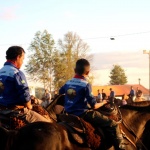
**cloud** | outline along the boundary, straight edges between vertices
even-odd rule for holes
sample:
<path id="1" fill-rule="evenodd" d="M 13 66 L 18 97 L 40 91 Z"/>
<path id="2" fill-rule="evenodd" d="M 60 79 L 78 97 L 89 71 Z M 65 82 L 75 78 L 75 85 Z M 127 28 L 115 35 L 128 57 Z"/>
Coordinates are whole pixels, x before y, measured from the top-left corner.
<path id="1" fill-rule="evenodd" d="M 144 86 L 148 88 L 149 75 L 149 71 L 148 64 L 149 66 L 148 59 L 148 55 L 143 55 L 142 51 L 137 51 L 135 52 L 106 52 L 93 54 L 93 59 L 92 64 L 93 68 L 92 69 L 92 73 L 94 77 L 94 81 L 93 85 L 105 85 L 109 84 L 110 78 L 109 79 L 110 72 L 113 66 L 113 64 L 117 64 L 121 66 L 124 70 L 128 80 L 128 84 L 138 84 L 139 78 L 141 79 L 141 84 Z"/>
<path id="2" fill-rule="evenodd" d="M 148 59 L 145 54 L 144 56 L 142 52 L 143 51 L 137 51 L 135 52 L 110 52 L 97 53 L 93 55 L 93 59 L 92 63 L 96 71 L 96 69 L 105 69 L 110 68 L 115 64 L 117 64 L 124 68 L 133 68 L 131 67 L 141 68 L 145 67 L 146 68 L 148 64 Z"/>
<path id="3" fill-rule="evenodd" d="M 18 7 L 19 6 L 12 6 L 10 7 L 6 7 L 2 9 L 1 10 L 0 15 L 0 19 L 5 20 L 13 20 L 17 18 L 16 11 Z"/>

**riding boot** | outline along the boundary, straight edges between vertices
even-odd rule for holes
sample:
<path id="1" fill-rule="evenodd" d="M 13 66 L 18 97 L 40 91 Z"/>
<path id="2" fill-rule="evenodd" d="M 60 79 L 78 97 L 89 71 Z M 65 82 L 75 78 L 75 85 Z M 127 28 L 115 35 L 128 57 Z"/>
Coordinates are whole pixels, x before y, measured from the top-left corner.
<path id="1" fill-rule="evenodd" d="M 116 127 L 116 135 L 115 133 L 113 141 L 115 149 L 116 150 L 125 150 L 126 145 L 125 145 L 123 137 L 121 133 L 118 125 Z"/>

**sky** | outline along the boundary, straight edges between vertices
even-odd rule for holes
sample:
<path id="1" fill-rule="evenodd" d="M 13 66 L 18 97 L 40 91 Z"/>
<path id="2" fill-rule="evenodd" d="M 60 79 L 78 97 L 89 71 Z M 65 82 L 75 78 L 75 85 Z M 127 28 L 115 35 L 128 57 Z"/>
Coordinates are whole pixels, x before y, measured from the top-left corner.
<path id="1" fill-rule="evenodd" d="M 143 50 L 150 50 L 150 18 L 149 20 L 150 12 L 150 1 L 148 0 L 84 0 L 38 0 L 10 0 L 4 1 L 0 0 L 0 67 L 2 67 L 5 60 L 5 53 L 9 46 L 16 45 L 22 46 L 28 54 L 28 49 L 29 45 L 33 39 L 36 32 L 39 31 L 43 32 L 46 29 L 53 37 L 56 43 L 61 38 L 69 31 L 77 33 L 90 47 L 90 52 L 94 55 L 92 63 L 93 67 L 92 73 L 95 77 L 94 84 L 99 85 L 104 85 L 109 83 L 109 74 L 113 64 L 117 64 L 123 67 L 128 78 L 128 84 L 137 84 L 140 77 L 141 81 L 141 84 L 149 89 L 149 59 L 148 55 L 143 54 Z M 116 40 L 109 40 L 112 36 Z M 27 59 L 26 57 L 24 65 Z"/>

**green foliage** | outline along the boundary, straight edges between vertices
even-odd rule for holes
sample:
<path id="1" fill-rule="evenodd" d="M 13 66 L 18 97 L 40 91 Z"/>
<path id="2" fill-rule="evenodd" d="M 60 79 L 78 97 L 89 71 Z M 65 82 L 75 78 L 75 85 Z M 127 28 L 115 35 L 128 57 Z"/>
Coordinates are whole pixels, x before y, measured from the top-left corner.
<path id="1" fill-rule="evenodd" d="M 87 58 L 87 53 L 89 50 L 89 46 L 84 42 L 83 41 L 76 33 L 68 32 L 68 33 L 64 35 L 64 39 L 62 40 L 61 38 L 58 42 L 58 46 L 59 46 L 57 51 L 56 51 L 55 55 L 57 55 L 57 63 L 55 63 L 54 68 L 54 83 L 55 87 L 59 89 L 67 80 L 71 79 L 74 75 L 74 69 L 76 61 L 81 58 Z"/>
<path id="2" fill-rule="evenodd" d="M 55 44 L 53 39 L 51 35 L 45 29 L 42 34 L 39 30 L 37 33 L 36 33 L 34 38 L 30 45 L 29 50 L 30 54 L 28 58 L 28 63 L 26 66 L 26 70 L 32 80 L 39 81 L 43 83 L 44 84 L 44 88 L 48 88 L 51 92 L 52 76 L 52 62 L 53 58 L 54 44 Z"/>
<path id="3" fill-rule="evenodd" d="M 113 65 L 113 68 L 110 73 L 110 76 L 109 76 L 111 80 L 110 79 L 110 84 L 113 85 L 123 85 L 127 83 L 127 78 L 125 74 L 125 72 L 123 68 L 120 67 L 122 66 L 117 65 Z"/>
<path id="4" fill-rule="evenodd" d="M 54 48 L 55 43 L 51 35 L 45 29 L 43 33 L 39 31 L 36 33 L 34 38 L 30 45 L 29 50 L 30 54 L 28 58 L 28 63 L 26 66 L 26 70 L 29 75 L 30 75 L 30 79 L 41 82 L 44 84 L 44 88 L 48 88 L 51 92 L 52 85 L 56 91 L 58 89 L 68 80 L 71 79 L 74 75 L 74 69 L 76 61 L 80 58 L 85 58 L 89 60 L 92 57 L 87 57 L 87 52 L 89 51 L 89 47 L 86 42 L 85 44 L 82 40 L 76 33 L 68 32 L 68 33 L 64 35 L 64 38 L 59 40 L 58 43 L 58 49 Z M 92 83 L 92 78 L 90 80 Z"/>

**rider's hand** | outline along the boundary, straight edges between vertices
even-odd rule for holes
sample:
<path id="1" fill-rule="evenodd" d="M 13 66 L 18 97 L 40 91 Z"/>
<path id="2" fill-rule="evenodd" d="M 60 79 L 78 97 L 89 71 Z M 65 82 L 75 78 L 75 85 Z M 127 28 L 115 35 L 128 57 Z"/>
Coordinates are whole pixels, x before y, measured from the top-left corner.
<path id="1" fill-rule="evenodd" d="M 27 109 L 32 109 L 33 105 L 32 107 L 31 101 L 27 101 L 29 102 L 25 103 L 25 107 L 29 108 Z"/>
<path id="2" fill-rule="evenodd" d="M 107 103 L 107 100 L 103 100 L 102 102 L 98 103 L 95 104 L 93 108 L 96 109 L 100 108 L 101 107 Z"/>
<path id="3" fill-rule="evenodd" d="M 101 103 L 105 104 L 109 101 L 105 100 L 102 100 L 104 101 Z"/>

